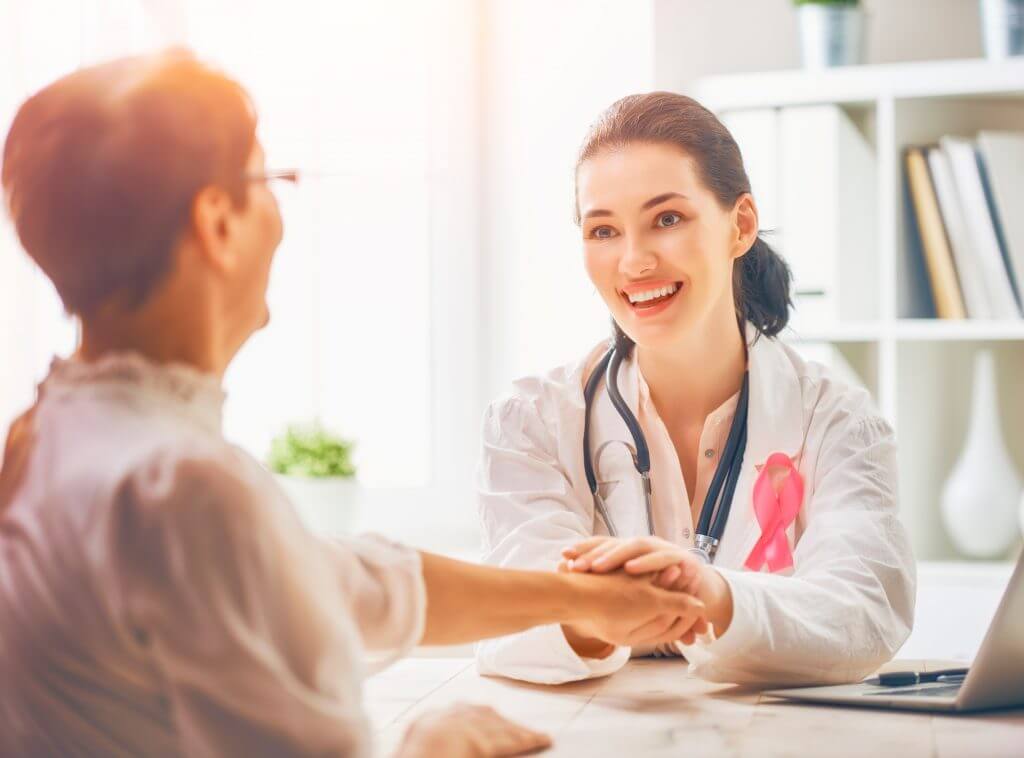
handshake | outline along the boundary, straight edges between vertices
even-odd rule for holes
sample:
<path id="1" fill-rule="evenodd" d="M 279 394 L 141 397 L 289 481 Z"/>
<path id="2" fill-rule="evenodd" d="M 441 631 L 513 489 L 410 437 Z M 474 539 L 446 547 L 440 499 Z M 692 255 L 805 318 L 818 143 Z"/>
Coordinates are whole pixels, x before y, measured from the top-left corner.
<path id="1" fill-rule="evenodd" d="M 563 550 L 558 572 L 571 575 L 586 586 L 581 588 L 592 602 L 585 602 L 578 620 L 561 625 L 567 641 L 580 656 L 590 658 L 604 658 L 611 654 L 616 646 L 648 648 L 678 641 L 690 645 L 712 625 L 719 636 L 724 633 L 732 619 L 732 599 L 728 584 L 717 571 L 683 548 L 656 537 L 625 539 L 606 537 L 593 537 Z"/>
<path id="2" fill-rule="evenodd" d="M 619 539 L 596 536 L 565 549 L 557 574 L 473 565 L 424 553 L 424 576 L 428 592 L 425 644 L 450 644 L 509 634 L 532 626 L 560 623 L 567 640 L 580 657 L 605 659 L 619 646 L 647 648 L 679 641 L 689 645 L 712 625 L 720 636 L 732 620 L 732 597 L 727 583 L 717 571 L 686 550 L 659 538 Z M 424 716 L 411 724 L 398 754 L 402 758 L 419 758 L 429 756 L 486 756 L 515 755 L 544 748 L 551 743 L 547 736 L 508 720 L 488 708 L 461 705 Z M 468 597 L 473 598 L 474 612 L 466 612 Z"/>

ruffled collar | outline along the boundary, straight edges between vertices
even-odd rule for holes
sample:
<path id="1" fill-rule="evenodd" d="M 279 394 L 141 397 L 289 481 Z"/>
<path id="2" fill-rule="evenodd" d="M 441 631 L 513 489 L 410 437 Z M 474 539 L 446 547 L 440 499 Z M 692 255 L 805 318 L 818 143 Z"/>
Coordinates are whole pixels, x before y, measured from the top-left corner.
<path id="1" fill-rule="evenodd" d="M 40 384 L 40 394 L 92 391 L 103 392 L 112 389 L 121 393 L 127 392 L 154 403 L 159 409 L 179 413 L 211 431 L 220 432 L 225 395 L 218 377 L 182 363 L 155 364 L 136 352 L 108 353 L 91 363 L 75 358 L 53 358 L 48 377 Z"/>

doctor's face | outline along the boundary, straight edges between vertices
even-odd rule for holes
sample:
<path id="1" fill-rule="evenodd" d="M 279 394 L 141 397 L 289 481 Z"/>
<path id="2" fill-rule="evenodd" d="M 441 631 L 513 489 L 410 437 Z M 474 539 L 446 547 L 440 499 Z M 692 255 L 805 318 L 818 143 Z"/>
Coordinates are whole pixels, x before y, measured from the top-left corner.
<path id="1" fill-rule="evenodd" d="M 733 260 L 746 251 L 738 245 L 734 209 L 723 208 L 714 195 L 701 182 L 695 162 L 681 148 L 664 144 L 634 143 L 621 148 L 604 149 L 581 164 L 577 174 L 577 202 L 579 207 L 586 270 L 620 328 L 640 346 L 667 346 L 723 317 L 735 321 L 732 285 Z"/>

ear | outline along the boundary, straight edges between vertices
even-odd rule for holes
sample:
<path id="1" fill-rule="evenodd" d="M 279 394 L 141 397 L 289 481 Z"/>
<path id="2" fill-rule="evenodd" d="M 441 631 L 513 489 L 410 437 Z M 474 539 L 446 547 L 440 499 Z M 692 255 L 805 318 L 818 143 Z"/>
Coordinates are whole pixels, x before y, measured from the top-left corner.
<path id="1" fill-rule="evenodd" d="M 229 244 L 234 228 L 234 208 L 230 196 L 222 187 L 208 186 L 200 190 L 193 199 L 191 210 L 191 226 L 201 255 L 208 264 L 223 272 L 231 271 L 238 263 L 235 246 Z"/>
<path id="2" fill-rule="evenodd" d="M 733 211 L 733 259 L 741 257 L 750 250 L 757 238 L 759 227 L 758 211 L 751 193 L 744 193 L 736 202 Z"/>

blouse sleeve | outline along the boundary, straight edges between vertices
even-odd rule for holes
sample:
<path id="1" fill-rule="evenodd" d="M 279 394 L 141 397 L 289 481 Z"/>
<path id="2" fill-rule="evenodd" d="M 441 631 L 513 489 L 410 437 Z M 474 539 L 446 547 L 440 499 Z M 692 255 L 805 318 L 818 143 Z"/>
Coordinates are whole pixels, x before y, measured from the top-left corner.
<path id="1" fill-rule="evenodd" d="M 219 450 L 160 455 L 124 479 L 114 494 L 108 531 L 119 615 L 140 654 L 148 656 L 162 678 L 185 755 L 368 754 L 369 731 L 361 703 L 361 634 L 370 647 L 395 655 L 416 642 L 422 629 L 424 598 L 417 560 L 396 547 L 380 548 L 363 543 L 329 546 L 308 534 L 255 463 L 232 451 Z"/>

